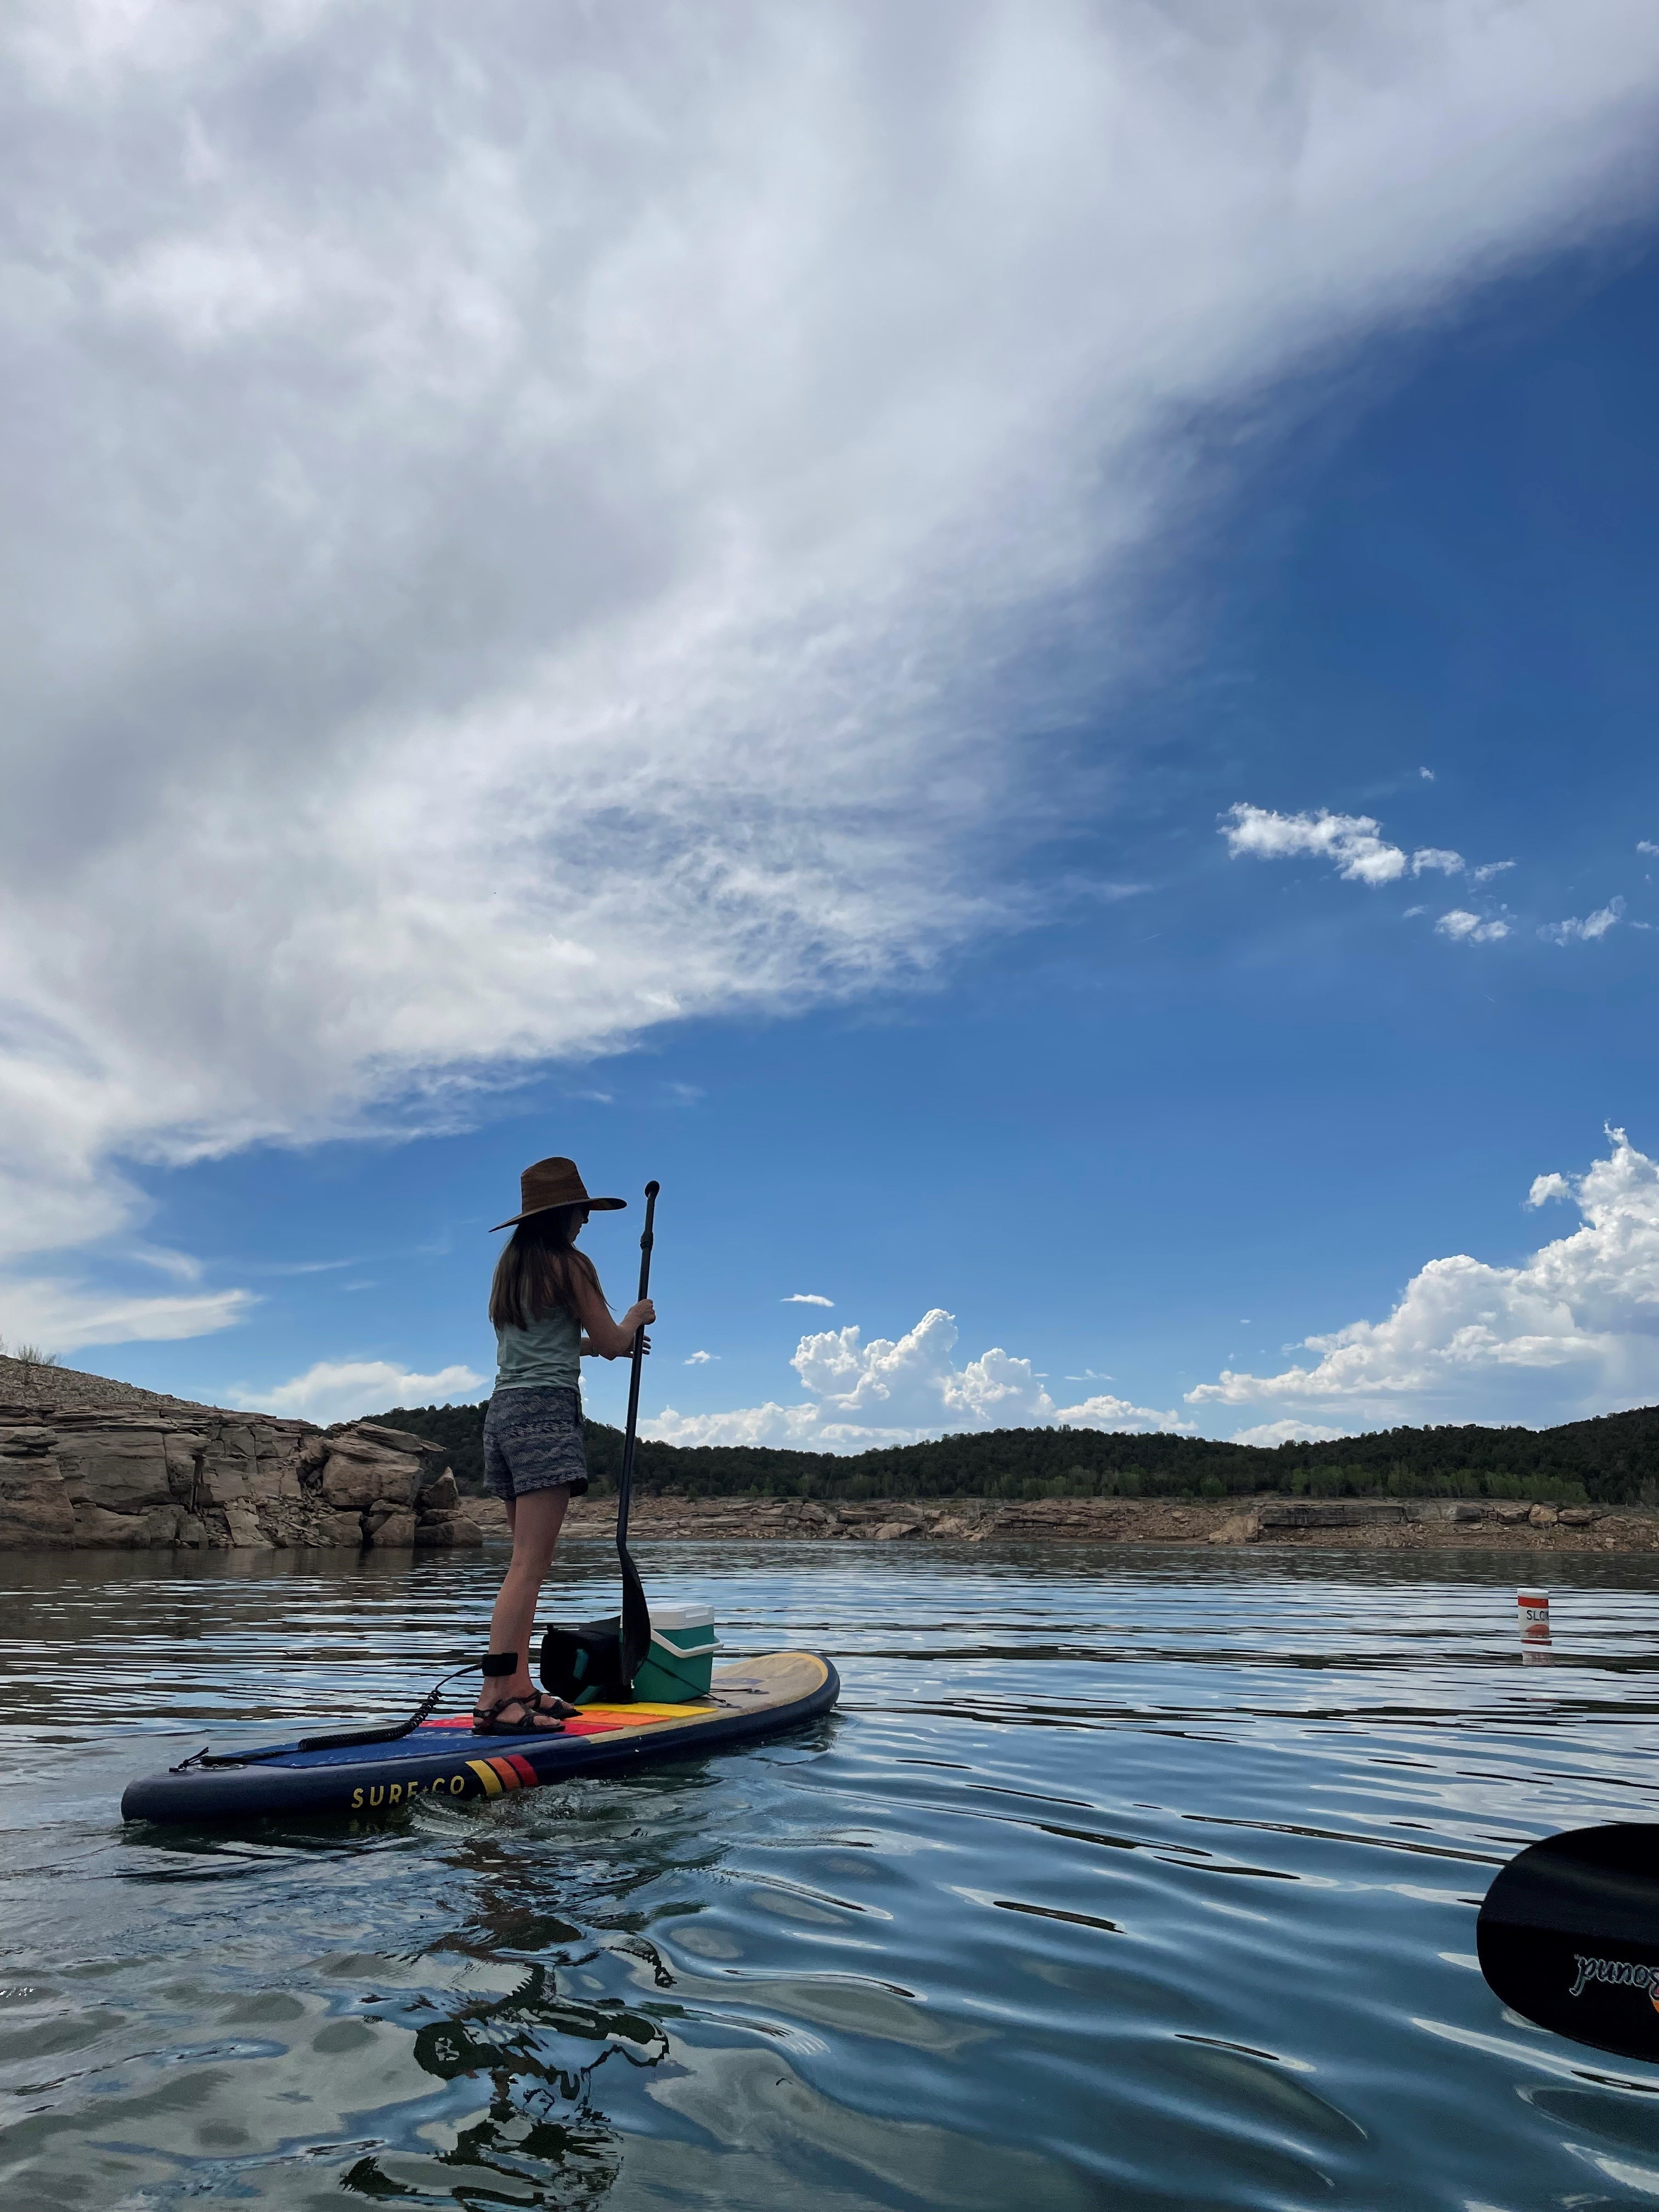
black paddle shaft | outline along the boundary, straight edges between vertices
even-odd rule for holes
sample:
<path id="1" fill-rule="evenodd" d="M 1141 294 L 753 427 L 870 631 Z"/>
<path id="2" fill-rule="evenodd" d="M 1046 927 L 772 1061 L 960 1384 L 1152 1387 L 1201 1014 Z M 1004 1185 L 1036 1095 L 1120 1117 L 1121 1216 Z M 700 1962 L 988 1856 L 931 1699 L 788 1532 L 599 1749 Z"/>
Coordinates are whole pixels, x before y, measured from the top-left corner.
<path id="1" fill-rule="evenodd" d="M 619 1481 L 617 1541 L 623 1585 L 623 1604 L 620 1622 L 621 1661 L 623 1680 L 629 1684 L 648 1654 L 650 1634 L 649 1613 L 638 1572 L 626 1547 L 636 1443 L 638 1407 L 644 1351 L 643 1326 L 635 1334 L 631 1358 L 630 1382 L 622 1468 Z M 641 1255 L 638 1296 L 641 1302 L 647 1297 L 653 1237 L 654 1206 L 659 1187 L 654 1180 L 646 1184 L 646 1214 L 641 1242 Z"/>
<path id="2" fill-rule="evenodd" d="M 635 1456 L 637 1419 L 644 1349 L 644 1328 L 635 1332 L 631 1358 L 631 1370 L 622 1470 L 620 1478 L 617 1534 L 619 1546 L 625 1544 L 631 1498 L 631 1485 Z M 660 1185 L 653 1180 L 645 1188 L 646 1212 L 641 1237 L 638 1301 L 642 1303 L 647 1297 L 653 1238 L 654 1207 Z"/>

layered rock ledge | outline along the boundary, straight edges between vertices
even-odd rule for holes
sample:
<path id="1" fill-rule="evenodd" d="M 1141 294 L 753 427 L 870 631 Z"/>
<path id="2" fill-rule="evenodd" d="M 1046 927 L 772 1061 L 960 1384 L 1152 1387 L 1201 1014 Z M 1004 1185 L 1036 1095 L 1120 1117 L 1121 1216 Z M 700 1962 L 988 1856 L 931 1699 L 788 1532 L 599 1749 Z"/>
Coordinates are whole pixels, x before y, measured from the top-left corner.
<path id="1" fill-rule="evenodd" d="M 366 1421 L 331 1429 L 166 1401 L 146 1401 L 137 1394 L 111 1405 L 0 1402 L 0 1548 L 337 1548 L 444 1547 L 479 1543 L 480 1528 L 463 1506 L 443 1454 L 422 1437 Z"/>

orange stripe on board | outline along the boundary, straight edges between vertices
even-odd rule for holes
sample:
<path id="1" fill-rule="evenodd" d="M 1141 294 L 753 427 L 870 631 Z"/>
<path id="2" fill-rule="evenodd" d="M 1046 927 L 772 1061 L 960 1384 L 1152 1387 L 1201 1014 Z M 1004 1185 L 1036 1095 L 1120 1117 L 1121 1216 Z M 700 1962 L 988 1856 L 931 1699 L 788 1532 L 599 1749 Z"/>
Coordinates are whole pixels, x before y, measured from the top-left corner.
<path id="1" fill-rule="evenodd" d="M 522 1754 L 503 1754 L 505 1763 L 511 1765 L 517 1773 L 523 1786 L 532 1789 L 539 1786 L 540 1778 L 532 1765 Z"/>
<path id="2" fill-rule="evenodd" d="M 507 1790 L 514 1790 L 522 1787 L 521 1779 L 511 1759 L 507 1757 L 495 1757 L 487 1762 Z"/>
<path id="3" fill-rule="evenodd" d="M 482 1760 L 471 1760 L 466 1763 L 472 1772 L 479 1777 L 487 1795 L 492 1797 L 501 1795 L 502 1791 L 502 1783 L 490 1764 Z"/>

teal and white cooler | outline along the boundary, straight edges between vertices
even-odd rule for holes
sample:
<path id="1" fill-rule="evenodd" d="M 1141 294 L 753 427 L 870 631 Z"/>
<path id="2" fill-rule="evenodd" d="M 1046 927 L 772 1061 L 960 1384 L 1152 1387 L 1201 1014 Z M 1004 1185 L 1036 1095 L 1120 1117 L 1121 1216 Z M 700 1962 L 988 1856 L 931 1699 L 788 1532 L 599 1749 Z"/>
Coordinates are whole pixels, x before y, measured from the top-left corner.
<path id="1" fill-rule="evenodd" d="M 705 1607 L 652 1609 L 650 1650 L 634 1680 L 633 1690 L 635 1699 L 656 1703 L 688 1703 L 709 1694 L 714 1655 L 720 1648 L 712 1616 Z"/>

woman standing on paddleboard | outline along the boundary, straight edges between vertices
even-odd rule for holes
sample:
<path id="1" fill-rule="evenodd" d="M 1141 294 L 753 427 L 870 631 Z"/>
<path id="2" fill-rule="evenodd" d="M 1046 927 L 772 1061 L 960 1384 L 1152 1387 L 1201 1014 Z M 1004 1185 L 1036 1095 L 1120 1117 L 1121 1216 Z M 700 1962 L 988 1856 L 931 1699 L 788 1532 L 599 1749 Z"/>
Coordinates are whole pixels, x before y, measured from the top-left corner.
<path id="1" fill-rule="evenodd" d="M 514 1231 L 495 1269 L 489 1308 L 497 1338 L 499 1367 L 483 1431 L 485 1487 L 504 1502 L 514 1551 L 490 1620 L 490 1653 L 483 1664 L 487 1683 L 472 1722 L 480 1735 L 528 1735 L 558 1731 L 573 1708 L 534 1687 L 528 1662 L 537 1604 L 570 1499 L 588 1489 L 582 1434 L 579 1359 L 586 1354 L 612 1359 L 631 1354 L 636 1333 L 656 1318 L 652 1301 L 642 1299 L 613 1322 L 595 1270 L 574 1243 L 592 1212 L 621 1209 L 626 1200 L 589 1196 L 573 1160 L 555 1156 L 522 1171 L 520 1213 L 495 1226 Z"/>

